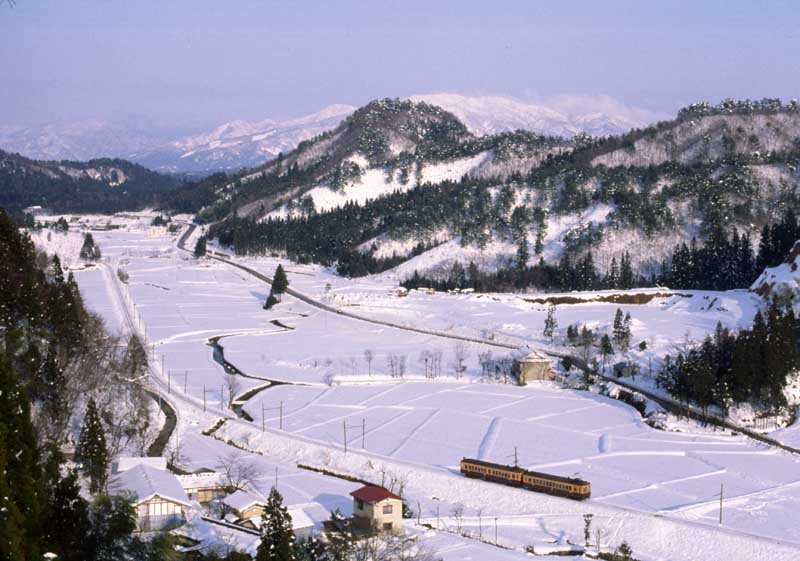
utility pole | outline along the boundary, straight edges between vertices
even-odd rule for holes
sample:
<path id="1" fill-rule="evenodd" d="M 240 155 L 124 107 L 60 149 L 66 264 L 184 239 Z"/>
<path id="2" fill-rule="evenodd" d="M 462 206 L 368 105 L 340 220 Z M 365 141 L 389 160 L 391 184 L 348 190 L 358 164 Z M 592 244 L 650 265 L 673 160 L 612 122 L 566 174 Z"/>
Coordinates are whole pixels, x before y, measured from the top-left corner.
<path id="1" fill-rule="evenodd" d="M 165 371 L 165 357 L 162 353 L 161 360 L 161 364 L 162 376 Z"/>
<path id="2" fill-rule="evenodd" d="M 265 432 L 265 407 L 263 402 L 262 401 L 261 407 L 261 411 L 262 413 L 261 418 L 262 432 Z"/>
<path id="3" fill-rule="evenodd" d="M 362 419 L 362 449 L 365 449 L 365 419 Z"/>
<path id="4" fill-rule="evenodd" d="M 279 408 L 279 429 L 282 430 L 283 428 L 283 403 L 281 400 Z"/>
<path id="5" fill-rule="evenodd" d="M 498 545 L 498 532 L 497 517 L 494 518 L 495 528 L 495 545 Z"/>
<path id="6" fill-rule="evenodd" d="M 514 467 L 519 467 L 518 460 L 518 453 L 516 445 L 514 448 Z"/>
<path id="7" fill-rule="evenodd" d="M 721 484 L 720 487 L 720 496 L 719 517 L 719 525 L 722 525 L 722 515 L 723 495 L 723 484 Z"/>
<path id="8" fill-rule="evenodd" d="M 171 371 L 168 371 L 168 393 L 171 394 Z"/>
<path id="9" fill-rule="evenodd" d="M 187 392 L 188 376 L 188 370 L 185 370 L 184 383 L 184 394 L 188 393 Z"/>

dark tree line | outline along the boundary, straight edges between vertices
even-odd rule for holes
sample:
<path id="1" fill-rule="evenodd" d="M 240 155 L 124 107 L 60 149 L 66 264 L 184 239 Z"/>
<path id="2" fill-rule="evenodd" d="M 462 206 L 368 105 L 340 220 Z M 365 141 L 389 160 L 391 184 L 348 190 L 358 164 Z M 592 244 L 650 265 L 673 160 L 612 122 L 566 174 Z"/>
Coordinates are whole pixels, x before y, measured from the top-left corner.
<path id="1" fill-rule="evenodd" d="M 502 292 L 520 290 L 533 287 L 540 290 L 565 292 L 578 290 L 627 289 L 650 285 L 654 281 L 633 274 L 629 252 L 622 253 L 618 267 L 616 258 L 613 258 L 609 272 L 605 276 L 597 272 L 591 252 L 587 252 L 584 256 L 574 260 L 565 254 L 557 265 L 548 264 L 542 258 L 532 266 L 522 266 L 518 264 L 508 267 L 503 267 L 494 272 L 482 272 L 473 261 L 466 268 L 458 261 L 454 262 L 447 274 L 435 277 L 421 275 L 418 271 L 414 271 L 413 275 L 401 283 L 406 289 L 431 288 L 438 290 L 472 289 L 478 292 Z"/>
<path id="2" fill-rule="evenodd" d="M 756 261 L 756 265 L 759 272 L 768 267 L 775 267 L 784 261 L 796 241 L 800 240 L 800 225 L 794 210 L 788 210 L 780 222 L 772 225 L 767 224 L 763 227 Z"/>
<path id="3" fill-rule="evenodd" d="M 62 212 L 90 212 L 109 213 L 140 208 L 147 204 L 155 204 L 159 195 L 176 188 L 183 183 L 181 178 L 159 174 L 136 164 L 116 159 L 101 159 L 84 162 L 47 162 L 32 160 L 0 150 L 0 207 L 19 209 L 36 205 Z M 69 175 L 59 168 L 63 165 L 80 172 L 89 168 L 114 168 L 122 170 L 126 180 L 113 188 L 110 183 L 122 180 L 112 172 L 108 180 L 95 179 L 88 175 Z"/>
<path id="4" fill-rule="evenodd" d="M 660 283 L 678 289 L 725 290 L 748 287 L 754 282 L 760 272 L 757 268 L 751 240 L 747 234 L 740 236 L 735 228 L 730 238 L 721 229 L 716 232 L 704 243 L 698 243 L 695 238 L 689 244 L 683 243 L 674 248 L 671 262 L 662 264 Z"/>
<path id="5" fill-rule="evenodd" d="M 752 403 L 776 412 L 787 404 L 783 392 L 789 375 L 800 366 L 800 324 L 791 309 L 784 312 L 773 305 L 765 315 L 758 311 L 752 329 L 732 332 L 718 324 L 715 334 L 706 338 L 701 345 L 681 353 L 674 357 L 667 356 L 662 370 L 658 376 L 658 384 L 680 400 L 693 402 L 705 409 L 715 405 L 725 412 L 731 404 Z"/>

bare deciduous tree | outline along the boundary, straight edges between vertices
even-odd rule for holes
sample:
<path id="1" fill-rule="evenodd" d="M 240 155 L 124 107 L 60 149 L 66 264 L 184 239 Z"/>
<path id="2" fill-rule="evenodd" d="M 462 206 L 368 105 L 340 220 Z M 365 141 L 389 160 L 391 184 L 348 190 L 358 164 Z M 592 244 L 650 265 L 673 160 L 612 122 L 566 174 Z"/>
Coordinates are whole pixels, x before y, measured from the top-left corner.
<path id="1" fill-rule="evenodd" d="M 241 383 L 239 377 L 235 374 L 228 371 L 225 375 L 225 384 L 228 391 L 228 406 L 231 406 L 235 397 L 238 393 L 241 387 Z"/>
<path id="2" fill-rule="evenodd" d="M 424 370 L 424 375 L 426 379 L 432 377 L 430 372 L 432 365 L 432 356 L 430 351 L 426 350 L 420 353 L 419 358 L 419 363 L 423 364 Z"/>
<path id="3" fill-rule="evenodd" d="M 465 343 L 458 341 L 453 347 L 453 367 L 456 377 L 457 378 L 461 378 L 466 369 L 465 362 L 469 355 L 469 351 Z"/>
<path id="4" fill-rule="evenodd" d="M 374 359 L 374 352 L 370 349 L 365 349 L 363 355 L 368 367 L 368 375 L 370 376 L 372 375 L 371 370 L 371 365 Z"/>
<path id="5" fill-rule="evenodd" d="M 220 472 L 223 484 L 229 489 L 240 490 L 245 490 L 253 486 L 254 480 L 258 473 L 257 465 L 245 458 L 241 452 L 237 451 L 232 451 L 222 456 L 218 457 L 218 461 L 216 468 Z"/>

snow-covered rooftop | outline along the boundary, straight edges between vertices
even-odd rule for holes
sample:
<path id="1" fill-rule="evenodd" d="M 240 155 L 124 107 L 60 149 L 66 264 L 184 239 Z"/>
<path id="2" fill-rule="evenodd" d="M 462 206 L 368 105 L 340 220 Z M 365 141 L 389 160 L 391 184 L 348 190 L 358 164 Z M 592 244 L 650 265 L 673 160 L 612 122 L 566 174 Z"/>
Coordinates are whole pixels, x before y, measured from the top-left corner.
<path id="1" fill-rule="evenodd" d="M 202 471 L 189 474 L 181 475 L 177 476 L 181 486 L 185 489 L 202 489 L 222 487 L 223 483 L 222 475 L 219 473 L 211 471 Z"/>
<path id="2" fill-rule="evenodd" d="M 166 458 L 162 457 L 119 457 L 117 461 L 112 466 L 112 470 L 115 474 L 127 471 L 138 465 L 146 465 L 161 470 L 167 470 L 167 463 Z"/>
<path id="3" fill-rule="evenodd" d="M 176 476 L 169 471 L 157 469 L 147 465 L 140 464 L 114 477 L 109 484 L 109 489 L 112 494 L 129 494 L 135 498 L 137 505 L 156 496 L 181 504 L 188 507 L 190 503 L 188 498 Z"/>
<path id="4" fill-rule="evenodd" d="M 238 490 L 227 497 L 222 501 L 225 505 L 239 512 L 241 512 L 255 505 L 262 505 L 266 502 L 261 498 L 249 492 L 241 490 Z"/>

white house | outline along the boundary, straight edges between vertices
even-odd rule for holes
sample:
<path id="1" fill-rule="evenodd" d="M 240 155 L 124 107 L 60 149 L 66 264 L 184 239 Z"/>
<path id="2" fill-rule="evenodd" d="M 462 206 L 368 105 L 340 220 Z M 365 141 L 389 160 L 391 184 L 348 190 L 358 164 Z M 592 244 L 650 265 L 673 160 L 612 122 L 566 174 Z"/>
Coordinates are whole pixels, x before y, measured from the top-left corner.
<path id="1" fill-rule="evenodd" d="M 164 527 L 182 524 L 185 520 L 187 510 L 191 507 L 190 501 L 175 475 L 168 471 L 154 468 L 144 464 L 139 464 L 134 467 L 119 474 L 112 478 L 109 484 L 109 490 L 111 494 L 119 496 L 127 496 L 131 498 L 137 515 L 139 531 L 145 532 L 163 529 Z"/>
<path id="2" fill-rule="evenodd" d="M 367 485 L 350 493 L 354 499 L 353 510 L 354 521 L 357 526 L 367 530 L 375 530 L 387 532 L 399 531 L 402 527 L 402 519 L 403 503 L 402 498 L 379 486 Z"/>

